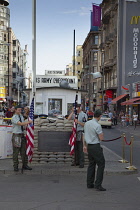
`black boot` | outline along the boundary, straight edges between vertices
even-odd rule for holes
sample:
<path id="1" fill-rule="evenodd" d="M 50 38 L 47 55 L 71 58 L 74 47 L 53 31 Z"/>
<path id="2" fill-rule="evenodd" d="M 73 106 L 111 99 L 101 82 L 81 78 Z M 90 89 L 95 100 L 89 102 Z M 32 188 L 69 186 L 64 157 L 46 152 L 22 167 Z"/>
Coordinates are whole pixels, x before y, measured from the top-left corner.
<path id="1" fill-rule="evenodd" d="M 32 168 L 27 165 L 22 167 L 24 168 L 22 169 L 27 170 L 32 170 Z"/>

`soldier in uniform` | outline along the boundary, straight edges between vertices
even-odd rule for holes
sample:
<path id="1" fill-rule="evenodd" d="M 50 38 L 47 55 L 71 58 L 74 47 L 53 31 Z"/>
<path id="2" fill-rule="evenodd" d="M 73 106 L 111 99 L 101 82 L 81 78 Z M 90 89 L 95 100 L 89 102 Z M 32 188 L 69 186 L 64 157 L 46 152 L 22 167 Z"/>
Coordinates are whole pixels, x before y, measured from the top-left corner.
<path id="1" fill-rule="evenodd" d="M 23 169 L 28 170 L 32 170 L 32 168 L 28 166 L 28 158 L 26 154 L 26 139 L 24 135 L 24 130 L 23 126 L 27 125 L 33 122 L 30 120 L 25 122 L 23 116 L 21 115 L 21 111 L 22 109 L 20 105 L 19 105 L 15 107 L 15 113 L 12 118 L 11 120 L 13 125 L 13 133 L 12 137 L 13 151 L 13 163 L 14 171 L 18 171 L 18 163 L 19 165 L 18 157 L 19 151 L 22 159 Z"/>
<path id="2" fill-rule="evenodd" d="M 83 143 L 83 135 L 85 122 L 87 121 L 87 116 L 81 109 L 81 104 L 77 104 L 77 109 L 78 119 L 75 119 L 76 125 L 77 123 L 76 134 L 75 151 L 74 150 L 75 154 L 75 159 L 73 163 L 72 162 L 72 166 L 79 165 L 79 168 L 84 168 L 84 160 Z M 73 119 L 74 119 L 75 115 L 74 114 L 74 108 L 73 108 L 71 113 L 68 117 L 68 120 Z"/>

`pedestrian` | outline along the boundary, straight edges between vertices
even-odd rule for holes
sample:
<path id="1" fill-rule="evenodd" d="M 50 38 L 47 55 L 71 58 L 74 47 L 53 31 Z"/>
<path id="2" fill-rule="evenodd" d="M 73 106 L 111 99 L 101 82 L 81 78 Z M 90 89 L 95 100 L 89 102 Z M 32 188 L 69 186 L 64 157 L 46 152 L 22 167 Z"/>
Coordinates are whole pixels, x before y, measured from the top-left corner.
<path id="1" fill-rule="evenodd" d="M 124 128 L 125 124 L 125 118 L 126 118 L 124 113 L 121 117 L 121 124 Z"/>
<path id="2" fill-rule="evenodd" d="M 110 110 L 108 114 L 111 119 L 111 120 L 113 124 L 113 114 Z"/>
<path id="3" fill-rule="evenodd" d="M 19 151 L 22 159 L 23 169 L 28 170 L 32 170 L 32 168 L 28 166 L 28 158 L 26 154 L 26 139 L 24 135 L 24 130 L 23 126 L 27 125 L 33 122 L 30 120 L 26 122 L 24 122 L 24 119 L 22 115 L 21 114 L 21 109 L 22 109 L 20 105 L 19 105 L 15 107 L 15 113 L 12 118 L 13 130 L 12 140 L 13 148 L 13 163 L 14 171 L 18 171 L 18 163 L 19 165 L 18 157 Z"/>
<path id="4" fill-rule="evenodd" d="M 91 120 L 85 123 L 84 130 L 84 146 L 83 150 L 88 152 L 89 165 L 87 171 L 87 188 L 94 188 L 99 191 L 106 191 L 106 189 L 102 187 L 103 178 L 105 165 L 105 159 L 103 154 L 103 150 L 101 146 L 100 145 L 100 140 L 101 142 L 104 138 L 102 128 L 100 124 L 98 122 L 100 119 L 102 114 L 101 110 L 96 110 L 94 113 L 94 118 Z M 96 164 L 98 166 L 97 170 L 96 181 L 95 178 Z"/>
<path id="5" fill-rule="evenodd" d="M 72 166 L 79 165 L 79 168 L 84 168 L 84 160 L 83 143 L 83 139 L 84 125 L 87 120 L 87 116 L 81 109 L 81 104 L 77 104 L 77 109 L 78 119 L 75 119 L 76 125 L 77 123 L 76 134 L 76 139 L 74 151 L 75 158 L 74 159 L 74 163 L 73 161 Z M 68 116 L 68 120 L 76 118 L 75 117 L 74 112 L 74 108 L 73 106 L 71 114 Z"/>
<path id="6" fill-rule="evenodd" d="M 122 126 L 122 117 L 124 114 L 125 113 L 121 110 L 119 115 L 119 119 Z"/>
<path id="7" fill-rule="evenodd" d="M 125 116 L 126 125 L 128 128 L 129 125 L 130 117 L 128 113 L 128 111 Z"/>
<path id="8" fill-rule="evenodd" d="M 116 125 L 117 125 L 117 120 L 118 116 L 115 110 L 113 113 L 113 124 Z"/>
<path id="9" fill-rule="evenodd" d="M 138 116 L 136 112 L 134 112 L 133 116 L 134 128 L 135 131 L 137 124 Z"/>

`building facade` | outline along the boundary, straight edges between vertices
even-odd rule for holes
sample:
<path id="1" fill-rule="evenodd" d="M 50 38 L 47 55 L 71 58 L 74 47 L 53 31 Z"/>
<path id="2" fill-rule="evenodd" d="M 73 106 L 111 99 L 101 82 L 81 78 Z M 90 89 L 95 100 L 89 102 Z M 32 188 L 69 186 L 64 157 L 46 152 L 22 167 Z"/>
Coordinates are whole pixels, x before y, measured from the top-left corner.
<path id="1" fill-rule="evenodd" d="M 83 66 L 82 77 L 81 75 L 82 80 L 81 89 L 84 90 L 88 91 L 88 93 L 83 95 L 82 94 L 82 99 L 85 106 L 86 111 L 87 110 L 92 109 L 90 110 L 95 110 L 96 107 L 101 108 L 102 104 L 101 99 L 102 101 L 101 94 L 101 79 L 93 79 L 93 76 L 89 74 L 91 73 L 100 72 L 100 51 L 99 47 L 100 41 L 100 32 L 98 31 L 90 31 L 87 36 L 84 42 L 82 47 L 83 49 Z"/>
<path id="2" fill-rule="evenodd" d="M 140 11 L 140 1 L 128 0 L 121 1 L 115 0 L 103 0 L 101 5 L 102 9 L 102 15 L 101 38 L 101 44 L 100 48 L 104 53 L 104 64 L 103 68 L 104 76 L 104 93 L 107 98 L 106 107 L 111 108 L 111 103 L 110 103 L 112 99 L 118 97 L 118 99 L 113 106 L 113 109 L 121 110 L 127 108 L 121 106 L 121 102 L 131 98 L 140 96 L 139 88 L 140 80 L 140 71 L 139 56 L 140 52 L 139 47 L 139 41 L 140 23 L 139 19 Z M 124 97 L 119 97 L 122 95 Z"/>
<path id="3" fill-rule="evenodd" d="M 102 86 L 103 92 L 104 110 L 109 109 L 111 109 L 110 104 L 111 100 L 117 96 L 118 83 L 118 79 L 117 75 L 119 70 L 117 64 L 118 60 L 118 0 L 114 0 L 106 1 L 108 0 L 103 0 L 102 5 L 101 3 L 102 12 L 102 16 L 101 35 L 101 40 L 100 49 L 102 53 L 102 64 L 101 69 L 102 69 L 104 85 Z"/>
<path id="4" fill-rule="evenodd" d="M 26 101 L 25 96 L 25 92 L 24 94 L 23 90 L 25 87 L 25 82 L 24 80 L 16 81 L 17 77 L 25 77 L 25 71 L 27 70 L 26 65 L 27 65 L 27 61 L 26 57 L 27 53 L 26 46 L 24 50 L 21 49 L 20 43 L 19 41 L 14 34 L 13 30 L 10 26 L 10 9 L 8 8 L 9 2 L 6 0 L 2 0 L 4 1 L 0 1 L 0 92 L 1 90 L 0 95 L 1 100 L 0 101 L 3 102 L 7 99 L 7 103 L 11 106 L 13 102 L 18 102 L 23 103 Z M 19 91 L 19 95 L 20 101 L 18 101 L 18 93 Z"/>

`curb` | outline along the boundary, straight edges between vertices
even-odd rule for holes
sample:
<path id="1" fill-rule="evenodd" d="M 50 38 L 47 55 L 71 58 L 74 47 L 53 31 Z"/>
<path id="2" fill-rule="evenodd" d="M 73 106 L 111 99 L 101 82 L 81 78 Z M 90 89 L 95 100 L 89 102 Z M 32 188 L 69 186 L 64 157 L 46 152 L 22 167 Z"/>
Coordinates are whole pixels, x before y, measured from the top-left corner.
<path id="1" fill-rule="evenodd" d="M 34 170 L 34 169 L 30 171 L 25 171 L 24 169 L 23 174 L 24 175 L 69 175 L 82 174 L 86 174 L 87 172 L 87 167 L 86 167 L 82 169 L 77 168 L 69 169 L 71 168 L 61 169 L 62 168 L 56 169 L 57 168 L 53 169 L 42 169 Z M 104 174 L 107 175 L 120 175 L 120 174 L 124 175 L 137 174 L 138 172 L 138 170 L 130 170 L 124 169 L 126 170 L 120 170 L 120 171 L 116 169 L 113 170 L 109 169 L 105 169 Z M 0 175 L 14 175 L 12 174 L 17 175 L 22 174 L 21 171 L 21 169 L 19 169 L 19 172 L 15 172 L 12 170 L 5 170 L 1 169 L 0 171 Z"/>

